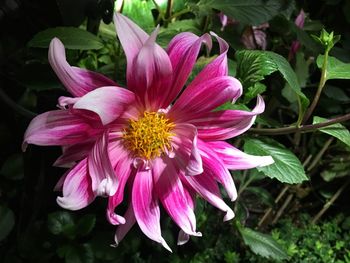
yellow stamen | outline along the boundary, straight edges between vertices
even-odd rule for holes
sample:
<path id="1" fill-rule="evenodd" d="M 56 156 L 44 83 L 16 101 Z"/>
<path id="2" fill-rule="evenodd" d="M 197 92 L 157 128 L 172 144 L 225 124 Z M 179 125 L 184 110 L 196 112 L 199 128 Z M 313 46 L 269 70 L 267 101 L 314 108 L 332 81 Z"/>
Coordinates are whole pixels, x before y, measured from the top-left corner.
<path id="1" fill-rule="evenodd" d="M 130 120 L 128 128 L 124 132 L 123 138 L 126 146 L 129 150 L 133 152 L 135 156 L 149 160 L 159 156 L 165 151 L 171 149 L 170 139 L 173 134 L 171 130 L 176 126 L 166 118 L 164 114 L 155 112 L 144 112 L 143 116 L 142 116 L 137 120 Z"/>

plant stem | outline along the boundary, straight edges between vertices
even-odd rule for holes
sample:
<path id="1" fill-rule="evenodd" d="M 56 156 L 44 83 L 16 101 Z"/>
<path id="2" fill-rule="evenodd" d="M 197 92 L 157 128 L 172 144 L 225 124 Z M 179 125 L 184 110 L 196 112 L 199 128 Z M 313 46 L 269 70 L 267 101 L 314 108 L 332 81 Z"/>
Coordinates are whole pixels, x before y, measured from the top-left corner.
<path id="1" fill-rule="evenodd" d="M 310 132 L 317 129 L 321 128 L 326 127 L 333 124 L 343 122 L 349 120 L 350 120 L 350 113 L 349 113 L 342 116 L 330 119 L 324 122 L 318 123 L 317 124 L 303 125 L 299 127 L 292 126 L 279 128 L 252 128 L 248 131 L 250 132 L 265 135 L 280 135 L 293 133 L 298 132 Z"/>
<path id="2" fill-rule="evenodd" d="M 320 219 L 320 218 L 330 207 L 341 194 L 346 188 L 349 184 L 350 182 L 350 178 L 346 183 L 341 186 L 338 190 L 332 197 L 323 207 L 318 213 L 312 220 L 311 223 L 314 224 Z"/>
<path id="3" fill-rule="evenodd" d="M 318 102 L 327 79 L 326 77 L 327 75 L 327 69 L 328 57 L 329 49 L 326 49 L 324 56 L 324 59 L 321 71 L 321 76 L 317 91 L 314 98 L 303 119 L 302 124 L 307 122 L 310 117 L 312 114 Z"/>
<path id="4" fill-rule="evenodd" d="M 164 18 L 164 25 L 166 28 L 169 22 L 169 18 L 170 19 L 173 6 L 173 0 L 168 0 L 167 2 L 167 6 Z"/>
<path id="5" fill-rule="evenodd" d="M 330 138 L 329 138 L 322 148 L 315 157 L 311 164 L 308 166 L 307 171 L 308 172 L 312 170 L 317 164 L 332 142 L 333 142 L 334 138 L 332 137 Z"/>

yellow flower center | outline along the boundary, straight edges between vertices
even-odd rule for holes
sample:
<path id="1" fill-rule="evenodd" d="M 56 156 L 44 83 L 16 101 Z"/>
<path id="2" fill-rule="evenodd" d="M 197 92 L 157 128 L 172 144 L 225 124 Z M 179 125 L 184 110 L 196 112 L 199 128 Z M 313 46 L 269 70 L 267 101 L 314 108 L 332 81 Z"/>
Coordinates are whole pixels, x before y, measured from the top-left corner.
<path id="1" fill-rule="evenodd" d="M 171 149 L 170 139 L 173 134 L 171 130 L 176 126 L 166 118 L 164 114 L 155 112 L 144 112 L 143 116 L 142 116 L 137 120 L 130 120 L 128 128 L 124 131 L 123 138 L 126 146 L 129 150 L 133 152 L 135 156 L 149 160 L 160 156 L 164 152 Z"/>

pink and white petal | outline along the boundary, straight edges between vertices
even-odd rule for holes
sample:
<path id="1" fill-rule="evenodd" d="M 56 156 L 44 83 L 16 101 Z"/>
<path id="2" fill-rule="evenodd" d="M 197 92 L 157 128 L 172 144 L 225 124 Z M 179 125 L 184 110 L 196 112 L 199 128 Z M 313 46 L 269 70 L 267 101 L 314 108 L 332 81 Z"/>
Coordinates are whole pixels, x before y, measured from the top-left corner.
<path id="1" fill-rule="evenodd" d="M 210 50 L 212 46 L 211 35 L 205 34 L 199 37 L 192 33 L 188 32 L 184 32 L 177 35 L 173 38 L 169 44 L 167 51 L 172 64 L 173 70 L 173 76 L 172 83 L 165 96 L 167 99 L 164 103 L 167 107 L 177 96 L 180 92 L 184 86 L 194 66 L 201 47 L 203 43 L 206 44 L 207 48 Z"/>
<path id="2" fill-rule="evenodd" d="M 88 160 L 84 159 L 78 163 L 75 167 L 70 170 L 65 179 L 63 185 L 63 197 L 57 197 L 57 203 L 63 208 L 71 210 L 76 210 L 84 208 L 88 205 L 94 200 L 95 196 L 92 190 L 91 185 L 91 180 L 88 174 L 87 167 L 87 161 Z"/>
<path id="3" fill-rule="evenodd" d="M 84 141 L 94 134 L 98 132 L 98 130 L 92 128 L 88 122 L 81 117 L 77 116 L 66 110 L 55 110 L 46 112 L 35 117 L 30 123 L 24 135 L 24 139 L 22 149 L 25 150 L 28 144 L 32 144 L 45 146 L 62 145 L 60 146 L 83 142 Z"/>
<path id="4" fill-rule="evenodd" d="M 226 41 L 221 38 L 214 33 L 212 32 L 210 33 L 214 36 L 215 36 L 219 44 L 220 48 L 220 55 L 212 61 L 207 65 L 204 68 L 194 79 L 189 85 L 187 89 L 191 89 L 196 86 L 207 81 L 207 80 L 215 78 L 215 77 L 226 76 L 228 75 L 227 53 L 229 46 Z"/>
<path id="5" fill-rule="evenodd" d="M 116 192 L 113 196 L 109 197 L 107 211 L 107 218 L 110 223 L 114 225 L 117 225 L 125 223 L 125 220 L 119 215 L 115 213 L 115 209 L 123 200 L 124 195 L 124 191 L 126 184 L 129 180 L 129 179 L 134 177 L 134 172 L 135 172 L 132 168 L 132 160 L 125 154 L 123 154 L 123 155 L 116 164 L 114 169 L 119 181 L 118 187 Z"/>
<path id="6" fill-rule="evenodd" d="M 181 176 L 181 180 L 186 183 L 192 188 L 203 198 L 211 204 L 226 213 L 224 220 L 225 221 L 231 220 L 234 216 L 233 210 L 222 200 L 219 188 L 215 180 L 205 172 L 204 173 L 195 177 Z"/>
<path id="7" fill-rule="evenodd" d="M 224 163 L 227 168 L 231 170 L 241 170 L 253 168 L 266 166 L 275 163 L 271 156 L 256 156 L 247 154 L 239 150 L 230 144 L 223 141 L 212 141 L 206 143 L 208 147 L 215 151 L 218 156 Z"/>
<path id="8" fill-rule="evenodd" d="M 114 86 L 117 84 L 115 82 L 102 75 L 98 73 L 75 67 L 71 67 L 66 60 L 66 56 L 64 47 L 61 41 L 57 38 L 53 38 L 50 43 L 48 59 L 51 66 L 60 80 L 66 88 L 72 95 L 76 97 L 80 97 L 93 90 L 100 87 L 105 86 Z"/>
<path id="9" fill-rule="evenodd" d="M 207 175 L 214 179 L 222 184 L 232 202 L 237 198 L 237 193 L 235 185 L 232 177 L 229 171 L 223 162 L 215 152 L 211 149 L 209 145 L 203 141 L 198 140 L 198 147 L 200 151 L 202 157 L 204 170 Z"/>
<path id="10" fill-rule="evenodd" d="M 58 100 L 58 104 L 57 106 L 61 109 L 63 110 L 68 109 L 73 105 L 79 100 L 79 97 L 77 97 L 71 98 L 73 97 L 60 96 Z"/>
<path id="11" fill-rule="evenodd" d="M 164 239 L 161 235 L 160 220 L 160 211 L 158 201 L 155 196 L 153 186 L 154 185 L 151 170 L 138 171 L 135 177 L 132 190 L 132 203 L 135 216 L 137 222 L 140 228 L 145 235 L 151 239 L 161 244 L 168 250 L 171 252 L 171 250 Z"/>
<path id="12" fill-rule="evenodd" d="M 112 196 L 116 193 L 118 185 L 118 179 L 116 175 L 112 166 L 109 154 L 108 148 L 109 134 L 109 130 L 106 130 L 103 135 L 98 138 L 90 153 L 88 157 L 88 168 L 92 183 L 92 189 L 95 194 L 99 196 Z"/>
<path id="13" fill-rule="evenodd" d="M 159 30 L 158 26 L 144 44 L 135 58 L 133 62 L 133 73 L 130 79 L 132 87 L 138 87 L 137 94 L 141 99 L 145 96 L 145 92 L 147 91 L 146 107 L 152 110 L 156 110 L 163 107 L 163 102 L 166 98 L 164 89 L 170 85 L 172 74 L 172 65 L 167 53 L 158 45 L 155 42 Z"/>
<path id="14" fill-rule="evenodd" d="M 115 120 L 125 112 L 129 105 L 133 103 L 135 98 L 134 93 L 126 89 L 113 86 L 108 87 L 102 87 L 90 92 L 84 96 L 75 103 L 73 107 L 74 109 L 78 109 L 91 111 L 97 114 L 100 118 L 103 125 L 108 124 Z"/>
<path id="15" fill-rule="evenodd" d="M 183 186 L 179 178 L 179 171 L 175 167 L 172 159 L 165 157 L 164 159 L 158 158 L 154 160 L 152 172 L 153 172 L 154 182 L 154 187 L 158 197 L 162 203 L 163 206 L 169 215 L 180 228 L 187 234 L 197 236 L 201 236 L 201 232 L 196 232 L 196 220 L 195 215 L 188 202 L 184 191 Z"/>
<path id="16" fill-rule="evenodd" d="M 185 184 L 183 188 L 184 190 L 185 196 L 187 200 L 188 205 L 190 206 L 193 211 L 194 211 L 195 205 L 195 194 L 193 190 L 193 192 L 185 187 Z M 177 245 L 182 245 L 186 244 L 189 240 L 190 239 L 190 235 L 186 234 L 181 228 L 178 235 Z"/>
<path id="17" fill-rule="evenodd" d="M 117 34 L 126 56 L 127 60 L 127 78 L 128 88 L 138 94 L 140 87 L 135 86 L 134 79 L 134 69 L 133 65 L 135 57 L 138 55 L 142 47 L 149 37 L 149 35 L 145 32 L 137 25 L 127 17 L 119 13 L 115 13 L 114 18 L 114 23 L 116 28 Z"/>
<path id="18" fill-rule="evenodd" d="M 174 135 L 172 139 L 172 145 L 175 155 L 175 160 L 180 169 L 184 171 L 186 175 L 197 175 L 203 172 L 202 160 L 197 146 L 197 130 L 193 125 L 185 123 L 178 123 L 173 130 Z"/>
<path id="19" fill-rule="evenodd" d="M 257 104 L 251 112 L 238 110 L 234 110 L 216 111 L 208 113 L 201 113 L 191 117 L 193 118 L 187 121 L 197 127 L 198 133 L 198 137 L 202 140 L 208 141 L 215 140 L 225 140 L 239 135 L 243 133 L 249 129 L 253 125 L 257 115 L 262 113 L 265 108 L 264 102 L 261 96 L 258 96 L 257 100 Z"/>
<path id="20" fill-rule="evenodd" d="M 220 77 L 212 78 L 195 86 L 191 86 L 191 88 L 187 88 L 181 95 L 169 112 L 169 116 L 178 122 L 184 122 L 192 118 L 196 113 L 205 112 L 209 112 L 213 110 L 224 103 L 229 101 L 233 101 L 238 98 L 239 98 L 242 92 L 242 86 L 240 82 L 236 79 L 232 77 L 228 76 L 222 76 Z"/>
<path id="21" fill-rule="evenodd" d="M 119 244 L 132 227 L 136 222 L 135 213 L 134 215 L 133 207 L 131 203 L 130 202 L 127 210 L 124 216 L 125 220 L 125 223 L 118 226 L 114 238 L 116 243 L 115 246 L 118 246 Z"/>

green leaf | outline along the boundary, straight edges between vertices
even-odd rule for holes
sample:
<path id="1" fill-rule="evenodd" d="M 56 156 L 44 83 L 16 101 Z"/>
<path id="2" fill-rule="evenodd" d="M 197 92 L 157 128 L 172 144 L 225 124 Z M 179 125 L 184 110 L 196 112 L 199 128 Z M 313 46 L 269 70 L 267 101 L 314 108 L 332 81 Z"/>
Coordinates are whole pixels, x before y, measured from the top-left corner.
<path id="1" fill-rule="evenodd" d="M 246 191 L 250 192 L 257 196 L 259 200 L 263 203 L 272 207 L 275 205 L 274 200 L 272 196 L 268 191 L 261 187 L 258 187 L 250 186 L 246 188 Z"/>
<path id="2" fill-rule="evenodd" d="M 155 5 L 151 2 L 153 1 L 130 0 L 124 0 L 123 3 L 123 14 L 127 16 L 146 31 L 150 33 L 154 28 L 154 21 L 151 10 L 154 6 Z"/>
<path id="3" fill-rule="evenodd" d="M 244 87 L 249 87 L 258 82 L 264 79 L 264 77 L 273 73 L 274 72 L 279 71 L 290 87 L 296 95 L 300 98 L 302 105 L 303 111 L 308 106 L 309 100 L 301 90 L 297 77 L 295 73 L 286 59 L 280 55 L 276 53 L 270 51 L 248 50 L 244 50 L 236 52 L 236 57 L 238 62 L 237 71 L 237 77 L 241 80 Z"/>
<path id="4" fill-rule="evenodd" d="M 293 153 L 287 149 L 281 144 L 271 139 L 267 139 L 267 137 L 264 141 L 257 139 L 249 139 L 245 139 L 244 151 L 249 154 L 263 156 L 270 155 L 274 159 L 275 163 L 268 166 L 262 167 L 258 167 L 257 170 L 263 172 L 267 176 L 271 178 L 275 178 L 281 182 L 293 184 L 300 183 L 305 180 L 308 180 L 303 167 L 301 163 L 297 157 Z"/>
<path id="5" fill-rule="evenodd" d="M 85 216 L 79 220 L 76 226 L 76 231 L 80 236 L 84 236 L 89 234 L 94 227 L 96 222 L 96 216 L 92 214 L 85 215 Z"/>
<path id="6" fill-rule="evenodd" d="M 288 8 L 292 1 L 270 0 L 234 0 L 236 1 L 228 0 L 205 0 L 200 2 L 201 5 L 203 5 L 220 10 L 229 17 L 239 21 L 239 22 L 254 25 L 258 25 L 268 21 L 275 16 Z"/>
<path id="7" fill-rule="evenodd" d="M 81 245 L 64 245 L 60 247 L 57 249 L 57 253 L 61 258 L 65 258 L 65 262 L 68 263 L 93 263 L 94 261 L 94 255 L 91 246 L 88 244 L 85 244 Z"/>
<path id="8" fill-rule="evenodd" d="M 3 206 L 0 206 L 0 241 L 1 241 L 7 237 L 13 228 L 15 223 L 15 219 L 13 211 L 7 207 Z"/>
<path id="9" fill-rule="evenodd" d="M 238 227 L 239 230 L 243 238 L 245 244 L 249 246 L 252 251 L 256 254 L 266 258 L 271 258 L 277 260 L 281 260 L 289 258 L 286 251 L 269 235 L 258 232 L 251 229 L 243 227 Z"/>
<path id="10" fill-rule="evenodd" d="M 19 180 L 23 178 L 23 158 L 22 154 L 17 153 L 10 156 L 5 162 L 1 168 L 0 173 L 6 177 L 7 178 L 13 180 Z"/>
<path id="11" fill-rule="evenodd" d="M 247 103 L 252 99 L 256 97 L 257 97 L 257 95 L 262 93 L 266 91 L 267 86 L 259 82 L 256 83 L 252 85 L 254 86 L 250 86 L 244 94 L 244 96 L 243 103 Z"/>
<path id="12" fill-rule="evenodd" d="M 51 233 L 55 235 L 58 235 L 62 233 L 64 234 L 73 235 L 74 230 L 74 226 L 75 226 L 73 218 L 71 214 L 65 211 L 58 211 L 48 215 L 48 228 Z"/>
<path id="13" fill-rule="evenodd" d="M 344 143 L 349 146 L 350 146 L 350 134 L 349 130 L 345 128 L 342 124 L 338 123 L 325 127 L 317 129 L 322 132 L 330 135 L 336 138 Z M 321 117 L 315 116 L 314 116 L 313 120 L 313 124 L 321 123 L 327 121 L 327 119 Z"/>
<path id="14" fill-rule="evenodd" d="M 79 28 L 69 27 L 58 27 L 54 28 L 50 28 L 46 30 L 42 31 L 38 33 L 29 41 L 28 45 L 31 47 L 48 48 L 51 41 L 55 37 L 59 38 L 67 49 L 81 50 L 100 49 L 104 47 L 104 46 L 100 39 L 96 36 L 89 32 Z"/>
<path id="15" fill-rule="evenodd" d="M 327 64 L 326 69 L 326 80 L 333 79 L 350 79 L 350 63 L 345 63 L 332 56 L 328 56 Z M 319 55 L 317 58 L 317 65 L 321 70 L 324 60 L 324 55 Z"/>

